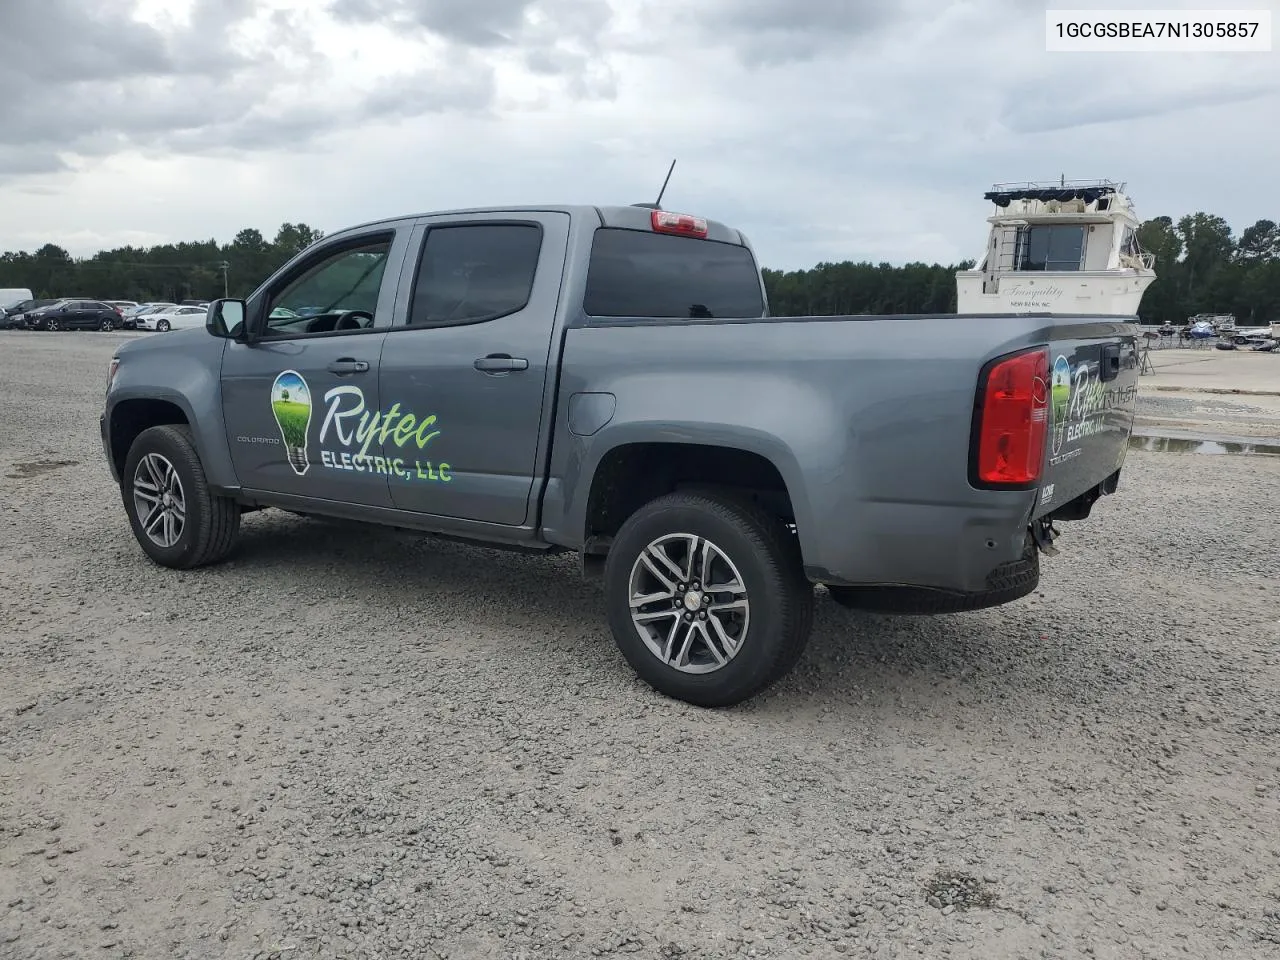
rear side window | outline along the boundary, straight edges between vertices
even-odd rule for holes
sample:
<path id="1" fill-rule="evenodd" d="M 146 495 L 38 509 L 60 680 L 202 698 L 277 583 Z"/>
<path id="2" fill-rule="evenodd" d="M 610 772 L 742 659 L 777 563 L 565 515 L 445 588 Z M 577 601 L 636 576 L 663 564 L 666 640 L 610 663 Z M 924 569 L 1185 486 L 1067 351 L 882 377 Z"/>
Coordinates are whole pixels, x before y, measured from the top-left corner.
<path id="1" fill-rule="evenodd" d="M 541 226 L 534 224 L 500 224 L 493 223 L 429 228 L 417 271 L 410 310 L 410 325 L 421 327 L 447 326 L 488 321 L 520 311 L 527 305 L 532 291 L 542 240 Z"/>
<path id="2" fill-rule="evenodd" d="M 763 317 L 765 309 L 756 263 L 747 247 L 702 239 L 616 228 L 598 228 L 593 240 L 583 308 L 590 317 L 643 317 L 672 318 Z"/>

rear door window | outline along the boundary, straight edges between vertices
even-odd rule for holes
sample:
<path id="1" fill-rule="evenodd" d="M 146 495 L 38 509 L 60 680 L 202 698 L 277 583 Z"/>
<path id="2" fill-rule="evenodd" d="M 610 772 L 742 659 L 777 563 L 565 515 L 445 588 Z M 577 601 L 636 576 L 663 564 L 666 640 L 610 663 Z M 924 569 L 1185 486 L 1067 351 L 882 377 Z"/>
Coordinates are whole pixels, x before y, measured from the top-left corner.
<path id="1" fill-rule="evenodd" d="M 765 306 L 757 266 L 748 247 L 703 239 L 617 228 L 600 228 L 594 234 L 583 308 L 589 316 L 607 318 L 651 317 L 660 318 L 763 317 Z"/>
<path id="2" fill-rule="evenodd" d="M 417 271 L 410 312 L 410 327 L 440 327 L 489 321 L 519 312 L 529 304 L 542 245 L 542 229 L 537 223 L 475 223 L 436 226 L 429 229 Z"/>

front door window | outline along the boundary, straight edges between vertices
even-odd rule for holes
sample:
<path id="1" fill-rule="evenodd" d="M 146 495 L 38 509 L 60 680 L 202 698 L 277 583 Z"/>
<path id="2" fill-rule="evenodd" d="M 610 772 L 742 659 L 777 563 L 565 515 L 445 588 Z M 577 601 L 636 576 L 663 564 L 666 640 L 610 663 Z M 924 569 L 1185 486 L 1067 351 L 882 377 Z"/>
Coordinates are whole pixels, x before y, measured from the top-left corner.
<path id="1" fill-rule="evenodd" d="M 359 330 L 372 327 L 392 240 L 387 238 L 344 249 L 306 269 L 269 298 L 263 332 L 266 337 L 274 338 L 302 334 Z"/>

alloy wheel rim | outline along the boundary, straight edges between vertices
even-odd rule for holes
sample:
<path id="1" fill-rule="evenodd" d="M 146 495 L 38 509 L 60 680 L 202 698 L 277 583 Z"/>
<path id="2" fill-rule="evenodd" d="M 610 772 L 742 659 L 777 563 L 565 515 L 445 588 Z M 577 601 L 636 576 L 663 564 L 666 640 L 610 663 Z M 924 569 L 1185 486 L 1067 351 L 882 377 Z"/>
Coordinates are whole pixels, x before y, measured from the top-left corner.
<path id="1" fill-rule="evenodd" d="M 633 564 L 629 578 L 628 593 L 631 617 L 638 635 L 652 655 L 671 668 L 687 674 L 708 674 L 724 668 L 741 650 L 749 634 L 750 606 L 745 582 L 727 552 L 708 539 L 687 532 L 662 536 L 648 544 Z"/>
<path id="2" fill-rule="evenodd" d="M 148 453 L 139 461 L 133 480 L 133 497 L 135 512 L 141 527 L 151 541 L 162 548 L 171 548 L 179 541 L 185 528 L 186 516 L 184 491 L 175 467 L 167 458 L 157 453 Z"/>

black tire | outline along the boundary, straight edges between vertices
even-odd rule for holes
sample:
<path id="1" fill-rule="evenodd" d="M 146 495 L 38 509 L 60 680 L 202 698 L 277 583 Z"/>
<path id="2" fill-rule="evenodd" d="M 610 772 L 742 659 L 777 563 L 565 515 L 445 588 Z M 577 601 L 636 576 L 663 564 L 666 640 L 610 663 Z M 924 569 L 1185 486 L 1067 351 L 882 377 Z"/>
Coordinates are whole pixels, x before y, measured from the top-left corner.
<path id="1" fill-rule="evenodd" d="M 604 580 L 609 625 L 619 650 L 640 678 L 664 695 L 702 707 L 726 707 L 748 700 L 788 674 L 802 655 L 811 633 L 814 600 L 813 585 L 805 578 L 798 543 L 786 525 L 751 502 L 717 494 L 671 493 L 647 503 L 625 521 L 612 543 L 605 563 Z M 660 537 L 684 533 L 706 538 L 730 559 L 742 580 L 749 606 L 749 621 L 739 649 L 724 665 L 708 673 L 686 673 L 662 661 L 645 643 L 631 617 L 630 588 L 632 569 L 648 546 Z"/>
<path id="2" fill-rule="evenodd" d="M 189 569 L 218 562 L 230 554 L 237 540 L 241 515 L 239 505 L 232 499 L 215 496 L 211 492 L 188 425 L 164 425 L 146 429 L 135 440 L 126 459 L 121 485 L 122 498 L 134 535 L 144 552 L 159 565 L 177 569 Z M 185 504 L 185 524 L 175 543 L 167 547 L 153 541 L 145 531 L 134 502 L 134 482 L 139 464 L 145 456 L 152 453 L 159 454 L 172 464 L 181 485 Z"/>
<path id="3" fill-rule="evenodd" d="M 104 318 L 99 325 L 99 329 L 104 332 L 109 332 L 115 330 L 115 324 L 109 319 Z"/>
<path id="4" fill-rule="evenodd" d="M 170 323 L 166 320 L 162 319 L 157 321 L 156 328 L 158 332 L 166 332 L 170 330 Z"/>
<path id="5" fill-rule="evenodd" d="M 45 329 L 51 332 L 55 332 L 59 330 L 59 325 L 56 319 L 52 318 L 47 318 L 45 325 Z"/>
<path id="6" fill-rule="evenodd" d="M 1039 550 L 1028 535 L 1022 557 L 998 567 L 987 577 L 985 590 L 973 593 L 960 593 L 925 588 L 909 587 L 844 586 L 828 585 L 828 592 L 837 603 L 847 608 L 867 612 L 900 615 L 938 615 L 973 611 L 1002 605 L 1025 597 L 1037 588 L 1040 578 Z"/>

